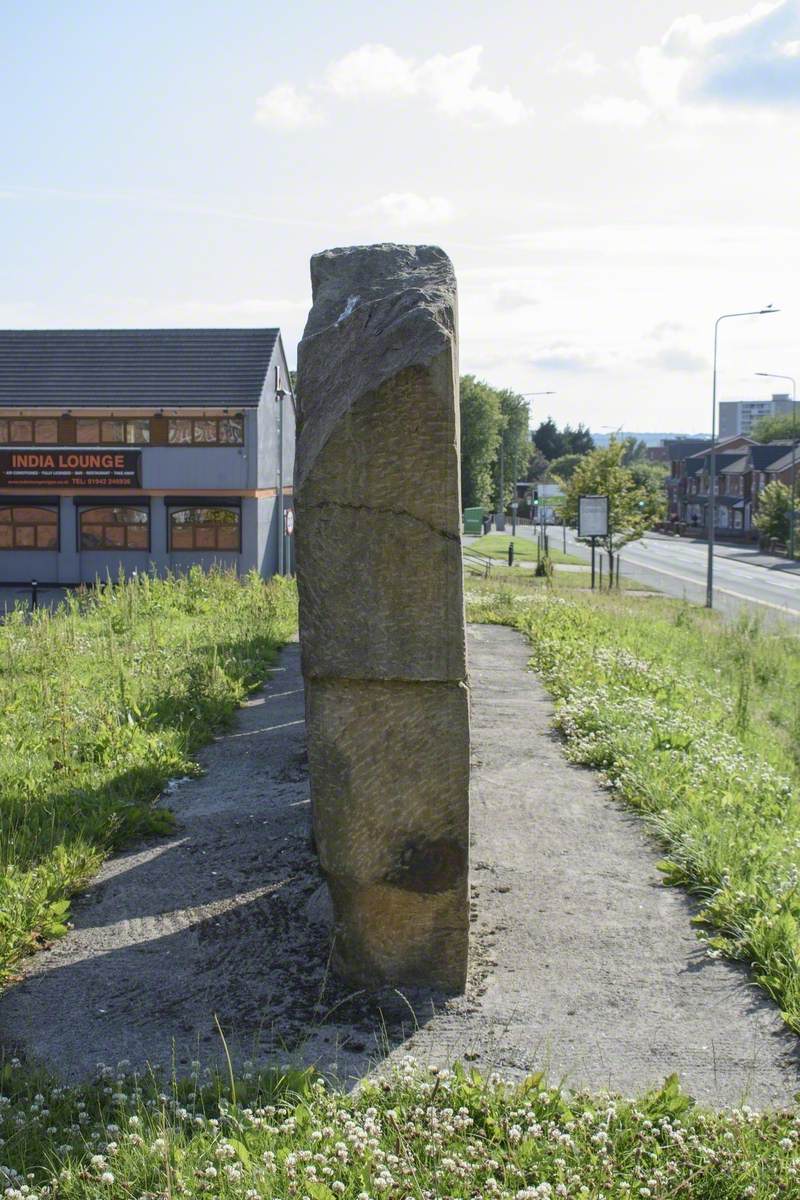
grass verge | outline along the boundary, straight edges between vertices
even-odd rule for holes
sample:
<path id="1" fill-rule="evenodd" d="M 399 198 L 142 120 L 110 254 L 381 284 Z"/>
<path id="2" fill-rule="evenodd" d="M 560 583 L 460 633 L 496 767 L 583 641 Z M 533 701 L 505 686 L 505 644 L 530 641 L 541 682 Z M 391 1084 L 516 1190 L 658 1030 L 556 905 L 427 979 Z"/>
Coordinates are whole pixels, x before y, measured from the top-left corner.
<path id="1" fill-rule="evenodd" d="M 197 1079 L 163 1084 L 157 1076 L 146 1081 L 107 1068 L 92 1087 L 68 1088 L 25 1076 L 9 1063 L 2 1071 L 0 1178 L 7 1200 L 198 1197 L 346 1200 L 447 1200 L 450 1196 L 503 1200 L 679 1200 L 764 1200 L 800 1194 L 800 1116 L 789 1111 L 759 1115 L 746 1108 L 713 1114 L 695 1108 L 674 1080 L 635 1101 L 588 1093 L 566 1094 L 537 1075 L 516 1086 L 463 1070 L 422 1072 L 408 1059 L 382 1081 L 368 1081 L 352 1096 L 331 1091 L 310 1071 L 247 1076 L 231 1083 Z"/>
<path id="2" fill-rule="evenodd" d="M 31 618 L 19 608 L 0 625 L 0 940 L 0 983 L 24 954 L 64 931 L 71 893 L 83 885 L 109 851 L 133 835 L 170 829 L 170 817 L 154 804 L 168 779 L 195 772 L 192 752 L 229 721 L 246 693 L 261 682 L 278 646 L 292 633 L 296 620 L 294 586 L 278 579 L 266 585 L 255 575 L 243 581 L 228 573 L 194 570 L 184 577 L 161 580 L 148 577 L 70 598 L 52 614 L 42 608 Z"/>
<path id="3" fill-rule="evenodd" d="M 666 883 L 682 885 L 702 900 L 702 912 L 695 920 L 708 939 L 709 950 L 748 963 L 758 983 L 776 1000 L 789 1027 L 800 1033 L 800 807 L 798 803 L 800 708 L 800 645 L 794 632 L 764 632 L 754 620 L 744 619 L 732 627 L 702 609 L 664 599 L 575 594 L 570 599 L 542 593 L 527 605 L 506 594 L 472 605 L 471 618 L 515 625 L 531 639 L 532 664 L 556 698 L 557 724 L 565 736 L 568 758 L 600 769 L 618 796 L 642 812 L 668 852 L 662 866 Z"/>
<path id="4" fill-rule="evenodd" d="M 591 574 L 589 570 L 561 570 L 555 565 L 553 578 L 538 577 L 528 568 L 493 565 L 487 578 L 482 569 L 464 559 L 465 588 L 472 599 L 494 597 L 499 593 L 509 592 L 521 599 L 544 591 L 556 594 L 562 589 L 590 590 L 591 585 Z M 653 591 L 652 586 L 633 579 L 621 578 L 619 590 L 615 587 L 614 591 Z"/>
<path id="5" fill-rule="evenodd" d="M 486 556 L 507 559 L 509 542 L 514 541 L 515 560 L 534 563 L 537 559 L 537 543 L 535 538 L 524 534 L 512 538 L 510 535 L 494 533 L 482 536 L 469 544 L 470 548 Z M 549 538 L 549 556 L 554 564 L 563 563 L 586 566 L 586 559 L 563 552 L 556 544 L 559 535 L 551 531 Z"/>

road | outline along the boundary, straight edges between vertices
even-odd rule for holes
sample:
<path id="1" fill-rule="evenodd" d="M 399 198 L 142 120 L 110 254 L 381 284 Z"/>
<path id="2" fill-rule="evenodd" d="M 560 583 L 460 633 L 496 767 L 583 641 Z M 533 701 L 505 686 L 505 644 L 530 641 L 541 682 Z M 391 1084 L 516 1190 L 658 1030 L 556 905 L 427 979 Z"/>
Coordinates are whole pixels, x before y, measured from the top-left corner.
<path id="1" fill-rule="evenodd" d="M 783 559 L 762 554 L 748 547 L 721 545 L 714 557 L 714 599 L 716 608 L 730 615 L 738 615 L 743 611 L 760 615 L 766 619 L 800 619 L 800 564 L 792 564 Z M 621 576 L 649 584 L 665 594 L 699 603 L 705 603 L 707 546 L 700 542 L 650 533 L 639 542 L 626 545 L 622 552 Z M 566 542 L 568 551 L 589 560 L 589 551 L 568 529 Z M 563 547 L 561 528 L 550 528 L 551 546 Z M 517 536 L 536 536 L 529 527 L 520 527 Z"/>

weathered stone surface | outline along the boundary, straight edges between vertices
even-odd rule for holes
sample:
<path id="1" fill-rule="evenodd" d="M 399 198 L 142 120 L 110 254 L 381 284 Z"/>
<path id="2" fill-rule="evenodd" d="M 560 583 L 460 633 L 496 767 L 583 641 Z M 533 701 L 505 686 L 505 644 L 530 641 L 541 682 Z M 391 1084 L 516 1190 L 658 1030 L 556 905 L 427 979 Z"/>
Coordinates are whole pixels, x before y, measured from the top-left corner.
<path id="1" fill-rule="evenodd" d="M 449 260 L 439 248 L 383 245 L 328 251 L 312 259 L 313 305 L 298 356 L 298 433 L 295 476 L 296 541 L 302 659 L 307 691 L 307 718 L 315 838 L 333 899 L 336 932 L 335 959 L 341 971 L 360 985 L 418 983 L 461 989 L 466 975 L 468 926 L 468 804 L 469 736 L 461 559 L 455 278 Z"/>

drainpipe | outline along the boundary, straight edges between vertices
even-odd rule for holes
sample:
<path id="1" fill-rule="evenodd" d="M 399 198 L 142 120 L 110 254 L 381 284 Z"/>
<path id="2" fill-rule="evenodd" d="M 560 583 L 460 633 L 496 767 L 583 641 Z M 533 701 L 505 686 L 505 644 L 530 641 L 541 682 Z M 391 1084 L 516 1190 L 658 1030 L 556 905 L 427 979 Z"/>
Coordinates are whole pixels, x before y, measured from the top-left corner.
<path id="1" fill-rule="evenodd" d="M 286 392 L 279 386 L 276 390 L 276 400 L 278 405 L 277 418 L 278 453 L 277 468 L 277 489 L 278 497 L 277 501 L 278 515 L 278 575 L 284 575 L 284 544 L 285 540 L 284 523 L 284 492 L 283 469 L 283 406 Z"/>

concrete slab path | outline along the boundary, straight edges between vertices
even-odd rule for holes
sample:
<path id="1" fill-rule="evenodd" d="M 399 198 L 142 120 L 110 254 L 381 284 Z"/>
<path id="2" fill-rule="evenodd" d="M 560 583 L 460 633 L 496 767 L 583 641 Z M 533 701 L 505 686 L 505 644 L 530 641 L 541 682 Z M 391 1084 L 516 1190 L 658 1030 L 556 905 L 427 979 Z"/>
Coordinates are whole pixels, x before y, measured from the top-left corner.
<path id="1" fill-rule="evenodd" d="M 167 799 L 179 822 L 177 833 L 112 858 L 74 909 L 74 930 L 64 939 L 29 961 L 23 980 L 0 999 L 0 1041 L 72 1078 L 90 1074 L 97 1062 L 171 1063 L 186 1072 L 191 1059 L 221 1059 L 217 1016 L 238 1063 L 304 1060 L 351 1081 L 376 1066 L 387 1053 L 443 1063 L 459 1058 L 515 1077 L 546 1065 L 554 1079 L 635 1093 L 678 1071 L 689 1093 L 709 1104 L 783 1105 L 800 1089 L 798 1039 L 784 1028 L 776 1009 L 738 967 L 707 956 L 689 924 L 693 907 L 681 892 L 664 888 L 654 865 L 659 855 L 638 819 L 615 803 L 592 772 L 568 764 L 552 728 L 552 704 L 527 666 L 528 648 L 519 633 L 498 626 L 470 628 L 474 763 L 472 800 L 473 966 L 468 995 L 455 999 L 389 990 L 376 996 L 348 992 L 327 971 L 328 934 L 317 918 L 319 878 L 308 837 L 309 807 L 303 736 L 303 702 L 297 646 L 287 647 L 265 690 L 247 702 L 234 729 L 203 751 L 204 777 L 182 783 Z"/>

